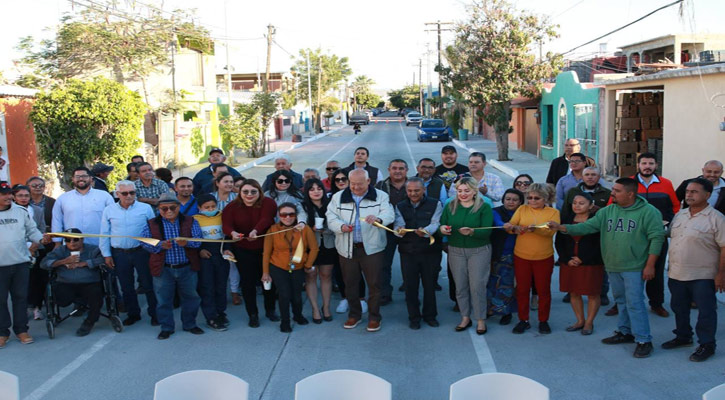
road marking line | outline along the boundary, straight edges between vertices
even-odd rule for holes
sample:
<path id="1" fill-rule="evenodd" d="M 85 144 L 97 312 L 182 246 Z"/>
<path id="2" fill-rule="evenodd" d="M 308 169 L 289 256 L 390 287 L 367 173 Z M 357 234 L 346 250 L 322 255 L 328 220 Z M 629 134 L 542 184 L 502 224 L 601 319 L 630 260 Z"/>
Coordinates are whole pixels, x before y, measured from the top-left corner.
<path id="1" fill-rule="evenodd" d="M 336 152 L 321 164 L 317 169 L 320 171 L 324 170 L 326 166 L 327 162 L 333 159 L 348 146 L 357 139 L 363 135 L 361 134 L 357 134 L 353 139 L 348 142 L 343 146 Z"/>
<path id="2" fill-rule="evenodd" d="M 94 355 L 109 343 L 118 333 L 111 332 L 99 340 L 91 347 L 59 371 L 49 379 L 27 396 L 23 400 L 39 400 L 45 396 L 58 384 L 80 367 Z"/>
<path id="3" fill-rule="evenodd" d="M 476 355 L 478 359 L 481 370 L 481 373 L 488 373 L 497 372 L 495 364 L 486 341 L 484 337 L 475 333 L 475 329 L 471 328 L 472 329 L 468 329 Z"/>
<path id="4" fill-rule="evenodd" d="M 411 162 L 411 168 L 415 168 L 416 164 L 415 158 L 414 157 L 410 146 L 405 135 L 405 133 L 402 127 L 402 124 L 399 124 L 400 130 L 407 148 L 410 156 Z"/>

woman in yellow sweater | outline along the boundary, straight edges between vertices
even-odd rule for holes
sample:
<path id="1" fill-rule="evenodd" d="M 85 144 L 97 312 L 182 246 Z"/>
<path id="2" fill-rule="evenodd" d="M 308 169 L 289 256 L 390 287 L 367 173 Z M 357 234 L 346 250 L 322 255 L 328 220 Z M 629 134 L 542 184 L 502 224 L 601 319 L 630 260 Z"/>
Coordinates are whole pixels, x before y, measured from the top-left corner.
<path id="1" fill-rule="evenodd" d="M 263 275 L 261 279 L 264 283 L 274 280 L 278 293 L 278 297 L 281 319 L 280 331 L 287 333 L 292 331 L 290 320 L 290 302 L 292 307 L 293 320 L 300 325 L 305 325 L 309 322 L 302 314 L 302 302 L 301 298 L 302 286 L 305 280 L 305 273 L 303 269 L 312 268 L 318 253 L 318 245 L 313 231 L 306 225 L 302 231 L 298 231 L 293 228 L 297 225 L 297 208 L 295 204 L 289 203 L 282 203 L 278 209 L 279 222 L 270 227 L 264 240 L 263 261 Z M 301 242 L 302 252 L 300 259 L 295 259 L 297 249 Z M 275 234 L 273 233 L 286 230 L 282 233 Z"/>
<path id="2" fill-rule="evenodd" d="M 530 185 L 526 193 L 527 204 L 518 208 L 509 222 L 504 225 L 504 229 L 510 233 L 519 235 L 514 248 L 514 270 L 516 281 L 516 295 L 518 306 L 519 323 L 513 328 L 513 333 L 520 334 L 531 327 L 529 323 L 529 294 L 531 287 L 532 277 L 539 296 L 538 318 L 539 322 L 539 332 L 543 334 L 551 334 L 551 329 L 548 323 L 551 301 L 551 292 L 550 288 L 554 262 L 554 255 L 553 239 L 555 232 L 547 227 L 538 227 L 550 220 L 559 222 L 559 211 L 546 205 L 554 202 L 555 192 L 551 185 L 536 183 Z"/>

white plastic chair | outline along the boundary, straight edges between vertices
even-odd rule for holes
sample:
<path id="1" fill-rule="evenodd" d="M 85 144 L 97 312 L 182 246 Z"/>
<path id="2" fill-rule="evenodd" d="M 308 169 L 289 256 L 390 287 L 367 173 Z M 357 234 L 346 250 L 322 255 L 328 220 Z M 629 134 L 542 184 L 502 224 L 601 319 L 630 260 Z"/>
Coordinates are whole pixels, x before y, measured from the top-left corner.
<path id="1" fill-rule="evenodd" d="M 715 387 L 703 394 L 702 399 L 705 400 L 725 400 L 725 384 L 721 384 L 721 385 Z"/>
<path id="2" fill-rule="evenodd" d="M 295 387 L 295 400 L 392 400 L 392 388 L 389 382 L 379 377 L 365 372 L 353 370 L 330 370 L 310 376 L 298 382 Z"/>
<path id="3" fill-rule="evenodd" d="M 233 375 L 224 372 L 211 370 L 193 370 L 176 374 L 168 377 L 156 383 L 154 395 L 154 400 L 248 400 L 248 396 L 249 386 L 247 382 Z"/>
<path id="4" fill-rule="evenodd" d="M 549 400 L 549 389 L 545 386 L 531 379 L 519 375 L 506 373 L 485 373 L 468 377 L 460 380 L 454 383 L 450 386 L 450 400 L 519 400 L 523 399 L 530 400 Z"/>
<path id="5" fill-rule="evenodd" d="M 18 377 L 12 374 L 0 370 L 0 400 L 20 400 L 19 389 L 19 382 Z"/>

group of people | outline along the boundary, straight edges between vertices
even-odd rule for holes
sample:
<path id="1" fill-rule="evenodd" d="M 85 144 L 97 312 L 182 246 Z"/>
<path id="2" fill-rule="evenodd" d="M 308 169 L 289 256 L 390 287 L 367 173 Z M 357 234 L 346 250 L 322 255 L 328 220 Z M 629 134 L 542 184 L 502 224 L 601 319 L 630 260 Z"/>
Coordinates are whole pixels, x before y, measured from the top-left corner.
<path id="1" fill-rule="evenodd" d="M 725 229 L 722 163 L 709 160 L 701 176 L 687 181 L 675 192 L 670 181 L 656 174 L 657 164 L 654 154 L 640 154 L 637 176 L 619 178 L 609 190 L 592 160 L 579 152 L 577 140 L 569 139 L 564 156 L 554 159 L 546 183 L 537 183 L 528 175 L 519 175 L 508 189 L 497 175 L 488 172 L 485 153 L 470 153 L 467 166 L 458 163 L 455 146 L 443 146 L 440 165 L 428 157 L 418 161 L 414 175 L 405 159 L 390 160 L 385 178 L 382 170 L 369 164 L 369 149 L 355 148 L 352 163 L 345 167 L 333 159 L 326 163 L 324 180 L 315 168 L 296 173 L 287 154 L 275 160 L 275 170 L 262 182 L 245 178 L 226 164 L 222 149 L 210 150 L 209 164 L 192 178 L 180 177 L 168 183 L 144 160 L 131 160 L 128 179 L 118 182 L 113 193 L 92 187 L 95 179 L 105 181 L 105 166 L 79 167 L 73 173 L 73 189 L 55 200 L 44 195 L 44 180 L 33 176 L 24 187 L 0 182 L 0 235 L 13 239 L 1 245 L 13 251 L 0 264 L 0 348 L 8 341 L 11 324 L 21 343 L 33 342 L 27 331 L 27 306 L 38 318 L 49 269 L 57 271 L 62 306 L 82 300 L 89 313 L 76 334 L 87 336 L 98 318 L 102 301 L 98 267 L 104 263 L 118 279 L 127 327 L 143 319 L 137 295 L 145 295 L 150 324 L 160 326 L 159 339 L 167 339 L 175 332 L 174 307 L 180 306 L 183 331 L 204 334 L 196 321 L 200 307 L 209 328 L 220 331 L 228 329 L 227 294 L 230 287 L 234 305 L 244 303 L 250 328 L 261 326 L 256 294 L 262 292 L 265 317 L 286 332 L 310 322 L 302 313 L 302 291 L 306 291 L 315 324 L 333 320 L 332 292 L 335 287 L 343 298 L 334 311 L 347 314 L 344 329 L 357 328 L 367 312 L 367 332 L 381 330 L 381 307 L 392 302 L 392 263 L 398 251 L 410 329 L 439 326 L 436 293 L 445 252 L 451 299 L 461 318 L 454 331 L 461 332 L 473 327 L 479 336 L 488 332 L 487 319 L 495 314 L 505 326 L 518 316 L 513 333 L 520 334 L 531 328 L 530 310 L 537 310 L 538 332 L 550 334 L 551 280 L 556 262 L 560 268 L 560 289 L 572 305 L 575 321 L 565 330 L 591 336 L 599 306 L 607 303 L 610 284 L 615 305 L 608 313 L 620 315 L 616 334 L 601 341 L 607 344 L 637 343 L 634 357 L 648 357 L 653 350 L 644 293 L 654 314 L 668 316 L 664 304 L 664 265 L 669 253 L 669 285 L 676 322 L 676 338 L 661 345 L 668 349 L 692 344 L 689 310 L 693 302 L 700 312 L 696 329 L 700 345 L 690 359 L 701 362 L 715 352 L 716 290 L 725 290 Z M 92 234 L 86 237 L 54 237 L 54 248 L 47 233 Z M 13 323 L 7 313 L 7 295 L 13 298 Z"/>

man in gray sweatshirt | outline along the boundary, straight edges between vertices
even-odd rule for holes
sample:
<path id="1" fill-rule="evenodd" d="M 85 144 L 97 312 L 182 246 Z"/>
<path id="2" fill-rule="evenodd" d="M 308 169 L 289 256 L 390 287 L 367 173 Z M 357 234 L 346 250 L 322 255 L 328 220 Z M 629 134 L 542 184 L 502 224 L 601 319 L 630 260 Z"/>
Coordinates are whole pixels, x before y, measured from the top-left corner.
<path id="1" fill-rule="evenodd" d="M 10 337 L 10 326 L 22 344 L 34 343 L 32 337 L 27 333 L 28 329 L 27 302 L 31 256 L 35 251 L 41 241 L 49 242 L 37 228 L 26 209 L 13 203 L 12 190 L 10 184 L 5 181 L 0 181 L 0 255 L 0 312 L 0 349 L 4 348 Z M 12 321 L 8 307 L 8 295 L 12 300 Z M 27 246 L 26 242 L 32 242 L 31 249 Z"/>

